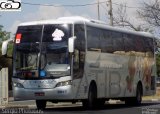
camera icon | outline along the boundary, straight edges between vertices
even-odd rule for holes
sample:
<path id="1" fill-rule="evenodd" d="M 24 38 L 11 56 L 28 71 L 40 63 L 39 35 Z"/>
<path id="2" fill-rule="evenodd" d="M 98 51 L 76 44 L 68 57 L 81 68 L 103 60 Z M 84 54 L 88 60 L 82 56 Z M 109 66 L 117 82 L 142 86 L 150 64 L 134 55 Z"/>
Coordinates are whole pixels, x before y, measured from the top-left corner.
<path id="1" fill-rule="evenodd" d="M 21 7 L 21 3 L 13 0 L 7 0 L 6 2 L 4 1 L 0 3 L 0 8 L 3 9 L 19 9 Z"/>

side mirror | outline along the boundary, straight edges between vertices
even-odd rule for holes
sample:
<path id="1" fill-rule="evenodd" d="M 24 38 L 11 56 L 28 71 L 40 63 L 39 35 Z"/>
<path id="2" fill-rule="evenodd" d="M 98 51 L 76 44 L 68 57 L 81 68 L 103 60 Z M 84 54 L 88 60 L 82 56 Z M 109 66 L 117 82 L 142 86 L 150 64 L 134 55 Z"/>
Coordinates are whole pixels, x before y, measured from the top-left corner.
<path id="1" fill-rule="evenodd" d="M 5 41 L 3 41 L 2 46 L 2 56 L 7 56 L 8 47 L 8 43 L 14 42 L 13 41 L 13 39 L 9 39 Z"/>
<path id="2" fill-rule="evenodd" d="M 71 36 L 68 40 L 68 48 L 70 53 L 73 53 L 74 51 L 74 44 L 76 37 L 74 35 L 72 38 Z"/>

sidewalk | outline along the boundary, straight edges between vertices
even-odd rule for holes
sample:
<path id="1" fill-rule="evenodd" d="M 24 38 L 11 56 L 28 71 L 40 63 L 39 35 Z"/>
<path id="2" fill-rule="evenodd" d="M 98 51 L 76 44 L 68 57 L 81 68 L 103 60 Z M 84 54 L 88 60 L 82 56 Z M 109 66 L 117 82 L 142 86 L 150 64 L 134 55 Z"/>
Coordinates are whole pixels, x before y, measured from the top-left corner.
<path id="1" fill-rule="evenodd" d="M 37 106 L 35 105 L 35 101 L 14 101 L 14 98 L 13 97 L 9 97 L 9 99 L 8 104 L 0 106 L 0 109 L 7 108 L 29 108 L 29 106 L 33 105 Z"/>
<path id="2" fill-rule="evenodd" d="M 10 96 L 9 101 L 7 105 L 0 106 L 0 109 L 4 109 L 5 107 L 5 109 L 9 108 L 13 109 L 11 108 L 23 108 L 28 109 L 26 108 L 36 109 L 36 107 L 37 109 L 36 104 L 34 100 L 20 101 L 14 101 L 13 97 L 11 97 Z M 65 107 L 76 106 L 80 106 L 83 104 L 79 102 L 75 104 L 73 104 L 70 102 L 63 102 L 55 103 L 47 102 L 47 107 Z"/>

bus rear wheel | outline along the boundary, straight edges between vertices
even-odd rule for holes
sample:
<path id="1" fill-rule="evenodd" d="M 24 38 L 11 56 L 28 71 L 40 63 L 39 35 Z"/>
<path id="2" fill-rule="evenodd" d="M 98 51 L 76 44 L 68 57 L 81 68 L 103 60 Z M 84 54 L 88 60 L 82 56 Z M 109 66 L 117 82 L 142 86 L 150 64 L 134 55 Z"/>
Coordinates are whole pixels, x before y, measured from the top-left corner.
<path id="1" fill-rule="evenodd" d="M 36 104 L 37 108 L 38 109 L 42 110 L 46 108 L 46 102 L 47 104 L 46 100 L 36 100 Z"/>
<path id="2" fill-rule="evenodd" d="M 142 86 L 143 85 L 139 84 L 138 83 L 136 91 L 136 95 L 137 96 L 128 98 L 125 100 L 125 104 L 130 105 L 140 105 L 142 101 L 142 96 L 143 92 L 142 94 L 143 89 L 142 91 Z"/>
<path id="3" fill-rule="evenodd" d="M 136 92 L 136 98 L 135 96 L 134 101 L 135 105 L 140 105 L 142 101 L 142 86 L 139 84 L 138 84 Z"/>

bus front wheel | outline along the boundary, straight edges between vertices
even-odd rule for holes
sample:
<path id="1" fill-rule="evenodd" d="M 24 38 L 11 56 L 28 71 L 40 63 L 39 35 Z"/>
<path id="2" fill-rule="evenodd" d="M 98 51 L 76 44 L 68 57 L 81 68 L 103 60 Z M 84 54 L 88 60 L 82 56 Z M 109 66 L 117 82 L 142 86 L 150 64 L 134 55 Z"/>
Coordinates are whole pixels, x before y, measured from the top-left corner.
<path id="1" fill-rule="evenodd" d="M 88 99 L 83 101 L 82 100 L 83 106 L 84 107 L 89 109 L 93 109 L 96 105 L 97 97 L 97 89 L 96 85 L 92 83 L 89 88 L 88 97 Z"/>
<path id="2" fill-rule="evenodd" d="M 44 100 L 36 100 L 36 104 L 37 108 L 38 109 L 42 110 L 46 108 L 46 103 L 48 103 Z"/>

